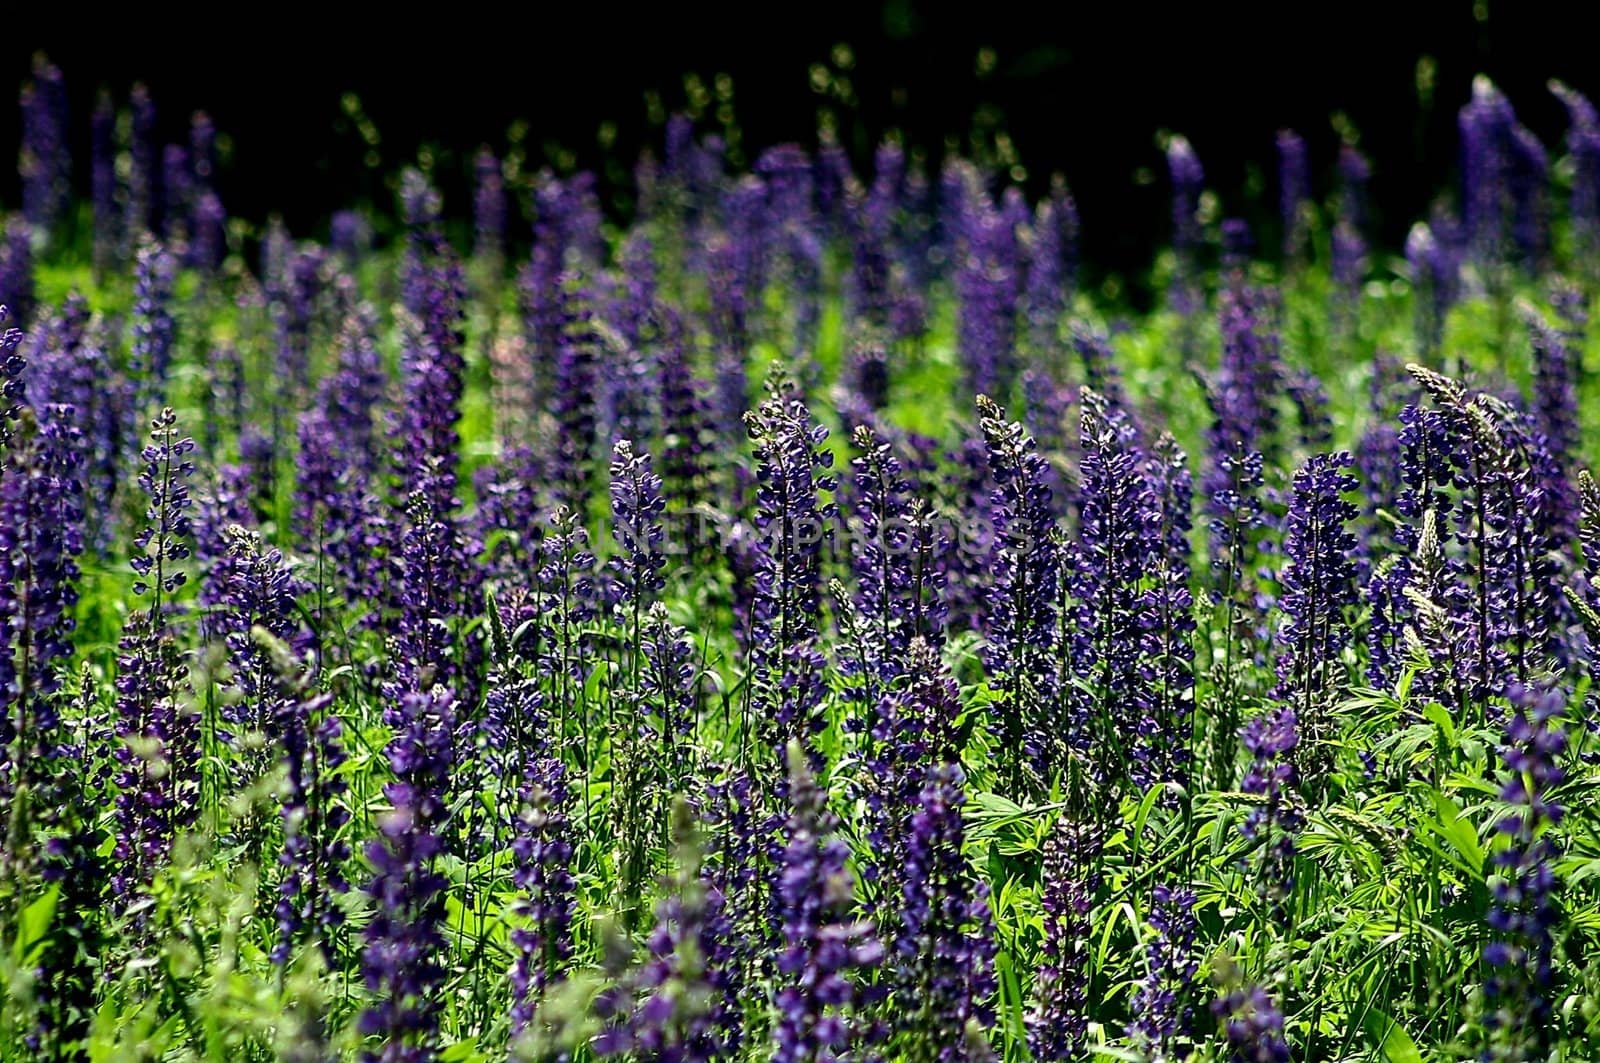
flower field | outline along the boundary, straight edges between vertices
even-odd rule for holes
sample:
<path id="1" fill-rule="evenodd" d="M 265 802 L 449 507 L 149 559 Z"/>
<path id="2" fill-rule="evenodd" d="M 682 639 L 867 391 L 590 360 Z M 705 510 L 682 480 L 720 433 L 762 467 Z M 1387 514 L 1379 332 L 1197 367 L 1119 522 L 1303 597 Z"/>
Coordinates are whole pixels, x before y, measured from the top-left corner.
<path id="1" fill-rule="evenodd" d="M 164 144 L 150 92 L 83 97 L 41 56 L 21 89 L 20 200 L 0 220 L 0 1060 L 449 1061 L 1572 1061 L 1600 1059 L 1600 720 L 1590 682 L 1600 638 L 1600 489 L 1588 475 L 1600 352 L 1588 322 L 1600 281 L 1600 114 L 1576 91 L 1551 83 L 1570 120 L 1564 140 L 1542 145 L 1486 78 L 1462 94 L 1459 178 L 1399 249 L 1379 246 L 1370 162 L 1352 137 L 1328 160 L 1289 130 L 1261 146 L 1277 209 L 1247 225 L 1208 187 L 1200 144 L 1163 139 L 1173 218 L 1146 313 L 1078 261 L 1079 212 L 1062 178 L 1031 199 L 991 157 L 927 156 L 892 139 L 857 160 L 823 127 L 814 144 L 742 148 L 717 124 L 669 116 L 616 210 L 595 174 L 538 168 L 516 144 L 397 169 L 380 205 L 357 204 L 310 233 L 228 215 L 228 141 L 202 113 Z"/>

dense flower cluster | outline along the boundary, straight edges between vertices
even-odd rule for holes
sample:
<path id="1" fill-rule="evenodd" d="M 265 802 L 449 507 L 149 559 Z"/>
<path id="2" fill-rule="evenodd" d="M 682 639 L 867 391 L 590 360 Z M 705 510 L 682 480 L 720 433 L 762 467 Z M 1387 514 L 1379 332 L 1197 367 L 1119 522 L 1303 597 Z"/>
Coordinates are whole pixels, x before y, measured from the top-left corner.
<path id="1" fill-rule="evenodd" d="M 1600 759 L 1600 488 L 1584 473 L 1591 307 L 1600 278 L 1600 117 L 1573 88 L 1551 85 L 1570 123 L 1548 150 L 1486 79 L 1460 111 L 1462 195 L 1442 197 L 1389 249 L 1383 184 L 1346 123 L 1326 160 L 1315 137 L 1279 133 L 1274 219 L 1211 187 L 1189 141 L 1164 133 L 1173 240 L 1149 274 L 1079 284 L 1077 207 L 1062 177 L 1030 176 L 983 114 L 971 161 L 892 136 L 868 155 L 861 115 L 827 114 L 814 146 L 744 144 L 727 78 L 685 80 L 686 114 L 650 114 L 665 140 L 632 171 L 578 172 L 564 150 L 537 169 L 532 126 L 465 154 L 430 145 L 394 182 L 398 202 L 337 212 L 322 230 L 226 212 L 231 142 L 206 116 L 159 115 L 147 88 L 87 100 L 88 205 L 72 202 L 74 117 L 60 71 L 40 56 L 21 98 L 20 213 L 0 218 L 2 321 L 0 369 L 0 1056 L 580 1060 L 1280 1060 L 1334 1056 L 1595 1059 L 1591 791 Z M 842 44 L 811 72 L 818 93 L 848 101 L 854 54 Z M 353 92 L 342 111 L 379 164 L 379 138 Z M 471 188 L 452 218 L 438 189 Z"/>

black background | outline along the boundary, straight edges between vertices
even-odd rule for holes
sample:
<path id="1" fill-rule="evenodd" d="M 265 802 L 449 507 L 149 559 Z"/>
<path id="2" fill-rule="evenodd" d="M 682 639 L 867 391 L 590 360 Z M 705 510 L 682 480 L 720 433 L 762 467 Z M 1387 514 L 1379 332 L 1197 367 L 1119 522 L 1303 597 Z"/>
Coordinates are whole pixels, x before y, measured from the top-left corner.
<path id="1" fill-rule="evenodd" d="M 1114 0 L 1090 5 L 977 3 L 936 8 L 894 0 L 887 3 L 719 6 L 664 4 L 636 10 L 600 3 L 518 7 L 512 15 L 432 4 L 413 26 L 390 12 L 365 25 L 329 22 L 325 13 L 261 5 L 159 22 L 86 13 L 48 25 L 11 21 L 0 34 L 0 84 L 21 84 L 33 50 L 44 49 L 65 72 L 72 101 L 80 185 L 86 181 L 88 114 L 98 86 L 123 97 L 136 78 L 151 87 L 165 139 L 185 138 L 189 112 L 204 107 L 233 144 L 220 186 L 229 212 L 256 221 L 279 210 L 296 233 L 317 234 L 330 211 L 362 197 L 390 202 L 381 178 L 434 144 L 448 211 L 465 215 L 468 159 L 480 142 L 503 146 L 511 122 L 526 119 L 530 162 L 542 163 L 548 145 L 621 176 L 641 146 L 659 142 L 642 100 L 655 89 L 670 110 L 684 103 L 683 74 L 731 75 L 737 120 L 748 149 L 792 139 L 813 144 L 820 96 L 809 85 L 809 70 L 842 41 L 852 46 L 854 106 L 836 109 L 863 170 L 874 138 L 893 127 L 937 158 L 948 135 L 964 139 L 979 114 L 998 115 L 1037 191 L 1052 170 L 1064 173 L 1080 204 L 1086 258 L 1104 269 L 1138 270 L 1167 233 L 1166 185 L 1156 131 L 1177 130 L 1191 139 L 1227 212 L 1267 217 L 1275 211 L 1274 132 L 1289 125 L 1308 137 L 1319 196 L 1331 191 L 1335 111 L 1348 115 L 1372 160 L 1380 239 L 1393 248 L 1436 193 L 1455 179 L 1455 115 L 1476 72 L 1488 73 L 1506 90 L 1523 121 L 1558 155 L 1565 113 L 1544 87 L 1551 76 L 1600 97 L 1600 59 L 1575 5 L 1372 2 L 1167 7 Z M 356 91 L 381 138 L 376 169 L 339 105 L 343 92 Z M 1416 67 L 1424 55 L 1437 67 L 1431 107 L 1419 98 Z M 19 131 L 16 108 L 0 110 L 0 151 L 11 151 Z M 599 148 L 596 129 L 609 119 L 617 130 L 610 153 Z M 15 175 L 6 169 L 0 199 L 15 205 Z M 979 47 L 994 49 L 994 68 L 979 74 Z"/>

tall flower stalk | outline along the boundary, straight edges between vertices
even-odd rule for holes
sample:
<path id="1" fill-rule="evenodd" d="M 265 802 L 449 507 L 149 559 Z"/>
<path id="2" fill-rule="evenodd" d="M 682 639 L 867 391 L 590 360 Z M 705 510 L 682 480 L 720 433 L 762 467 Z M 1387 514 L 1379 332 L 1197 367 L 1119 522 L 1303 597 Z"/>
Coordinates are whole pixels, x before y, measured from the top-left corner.
<path id="1" fill-rule="evenodd" d="M 149 445 L 142 452 L 143 468 L 138 481 L 148 500 L 145 525 L 133 542 L 134 593 L 148 603 L 127 620 L 119 646 L 116 707 L 118 736 L 124 743 L 117 751 L 116 844 L 113 890 L 124 905 L 130 905 L 168 858 L 175 835 L 198 819 L 200 784 L 198 716 L 187 702 L 186 670 L 172 622 L 175 595 L 188 579 L 184 562 L 190 557 L 189 477 L 193 475 L 193 440 L 178 435 L 175 413 L 167 407 L 152 422 Z"/>

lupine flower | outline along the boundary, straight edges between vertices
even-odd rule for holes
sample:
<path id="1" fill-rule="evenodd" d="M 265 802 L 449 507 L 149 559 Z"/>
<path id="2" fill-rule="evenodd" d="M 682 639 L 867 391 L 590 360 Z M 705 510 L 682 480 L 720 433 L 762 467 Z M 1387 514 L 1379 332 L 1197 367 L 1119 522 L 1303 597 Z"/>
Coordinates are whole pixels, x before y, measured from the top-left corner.
<path id="1" fill-rule="evenodd" d="M 162 151 L 162 203 L 163 238 L 173 248 L 185 248 L 188 242 L 190 218 L 194 194 L 187 151 L 181 144 L 167 144 Z"/>
<path id="2" fill-rule="evenodd" d="M 230 562 L 219 608 L 212 614 L 212 631 L 224 638 L 239 700 L 223 708 L 222 717 L 232 730 L 228 736 L 237 741 L 253 732 L 281 742 L 283 736 L 275 734 L 291 707 L 291 699 L 271 654 L 258 637 L 258 630 L 285 644 L 292 642 L 300 634 L 297 600 L 304 586 L 280 551 L 263 545 L 260 534 L 232 523 L 223 530 Z M 248 772 L 259 774 L 264 767 L 242 748 L 236 750 Z"/>
<path id="3" fill-rule="evenodd" d="M 64 662 L 70 657 L 79 570 L 76 559 L 83 549 L 82 485 L 78 477 L 77 435 L 65 409 L 53 407 L 41 411 L 46 419 L 41 424 L 30 408 L 23 411 L 5 469 L 0 470 L 0 794 L 11 808 L 11 834 L 0 846 L 0 865 L 12 861 L 26 870 L 33 862 L 25 830 L 35 804 L 46 819 L 54 796 L 47 789 L 52 777 L 62 774 L 58 761 L 69 755 L 60 732 L 57 694 Z M 24 851 L 5 852 L 14 843 Z"/>
<path id="4" fill-rule="evenodd" d="M 666 495 L 685 510 L 691 509 L 705 491 L 703 479 L 709 461 L 712 435 L 707 406 L 700 383 L 694 377 L 682 321 L 669 308 L 661 307 L 656 312 L 658 335 L 656 341 L 657 373 L 660 385 L 661 474 Z"/>
<path id="5" fill-rule="evenodd" d="M 1053 372 L 1045 366 L 1037 365 L 1024 370 L 1021 379 L 1025 410 L 1023 423 L 1034 439 L 1038 450 L 1047 460 L 1050 474 L 1047 483 L 1052 499 L 1053 509 L 1059 519 L 1081 505 L 1075 468 L 1080 462 L 1080 440 L 1071 438 L 1069 427 L 1080 420 L 1074 409 L 1079 397 L 1078 391 L 1059 385 Z"/>
<path id="6" fill-rule="evenodd" d="M 1046 463 L 1021 425 L 1006 420 L 1004 410 L 982 394 L 977 400 L 995 491 L 992 499 L 996 537 L 991 565 L 990 617 L 984 663 L 1008 697 L 1001 709 L 1000 740 L 1009 761 L 1006 769 L 1014 786 L 1049 784 L 1041 775 L 1050 768 L 1046 746 L 1059 721 L 1046 716 L 1058 692 L 1055 688 L 1059 583 L 1062 565 L 1047 479 Z"/>
<path id="7" fill-rule="evenodd" d="M 1204 171 L 1187 138 L 1173 135 L 1166 146 L 1166 160 L 1172 188 L 1172 211 L 1173 243 L 1178 260 L 1169 295 L 1172 308 L 1181 315 L 1187 316 L 1197 309 L 1200 296 L 1197 257 L 1201 242 L 1199 203 L 1204 181 Z"/>
<path id="8" fill-rule="evenodd" d="M 555 448 L 550 472 L 558 487 L 558 501 L 581 514 L 593 471 L 594 449 L 599 437 L 596 395 L 602 368 L 598 361 L 601 344 L 587 296 L 572 277 L 563 276 L 558 282 L 561 290 L 557 302 L 560 325 L 553 376 L 555 390 L 552 409 L 556 422 Z"/>
<path id="9" fill-rule="evenodd" d="M 129 372 L 137 382 L 138 404 L 133 413 L 139 417 L 147 407 L 162 401 L 175 341 L 175 323 L 171 312 L 177 264 L 172 255 L 158 242 L 148 236 L 141 239 L 136 255 L 133 324 Z"/>
<path id="10" fill-rule="evenodd" d="M 1509 169 L 1508 142 L 1515 117 L 1508 101 L 1486 77 L 1478 76 L 1473 83 L 1471 100 L 1460 109 L 1458 120 L 1462 157 L 1464 219 L 1475 258 L 1482 264 L 1495 263 L 1503 252 Z"/>
<path id="11" fill-rule="evenodd" d="M 748 319 L 750 311 L 749 302 L 755 297 L 749 290 L 752 284 L 749 274 L 755 267 L 749 259 L 753 252 L 728 238 L 712 241 L 706 250 L 710 260 L 707 278 L 712 304 L 711 330 L 718 354 L 716 365 L 716 410 L 718 427 L 726 434 L 749 407 L 748 382 L 745 367 L 750 340 Z"/>
<path id="12" fill-rule="evenodd" d="M 1149 666 L 1157 695 L 1151 711 L 1161 730 L 1173 739 L 1163 760 L 1166 778 L 1187 789 L 1191 767 L 1188 736 L 1194 705 L 1195 676 L 1194 617 L 1189 538 L 1192 529 L 1193 483 L 1186 453 L 1164 432 L 1157 440 L 1145 470 L 1157 506 L 1157 531 L 1161 546 L 1154 552 L 1154 585 L 1151 597 L 1157 647 Z"/>
<path id="13" fill-rule="evenodd" d="M 184 701 L 186 673 L 171 627 L 172 597 L 188 578 L 182 563 L 189 557 L 190 501 L 187 481 L 194 471 L 191 439 L 178 437 L 175 414 L 169 407 L 152 421 L 151 444 L 144 449 L 140 486 L 149 499 L 145 525 L 133 543 L 134 594 L 148 597 L 149 605 L 130 616 L 119 644 L 116 706 L 118 735 L 126 744 L 118 749 L 114 893 L 125 906 L 131 902 L 167 858 L 174 837 L 198 815 L 198 718 Z"/>
<path id="14" fill-rule="evenodd" d="M 1163 548 L 1157 502 L 1144 470 L 1144 456 L 1124 415 L 1087 388 L 1082 395 L 1081 442 L 1083 454 L 1079 533 L 1068 579 L 1077 608 L 1072 635 L 1063 632 L 1062 641 L 1072 643 L 1070 673 L 1058 676 L 1057 685 L 1068 690 L 1079 676 L 1085 689 L 1071 717 L 1052 728 L 1066 740 L 1068 750 L 1092 750 L 1096 764 L 1126 764 L 1127 780 L 1140 790 L 1169 779 L 1169 752 L 1184 745 L 1176 720 L 1155 717 L 1158 700 L 1153 662 L 1159 653 L 1159 634 L 1147 587 Z M 1110 780 L 1118 788 L 1124 781 L 1120 772 Z"/>
<path id="15" fill-rule="evenodd" d="M 601 1057 L 631 1053 L 636 1059 L 678 1063 L 700 1063 L 725 1057 L 731 1049 L 723 1032 L 736 1023 L 737 1000 L 728 992 L 728 978 L 709 961 L 720 950 L 716 937 L 721 921 L 721 894 L 708 887 L 701 874 L 701 853 L 688 803 L 678 800 L 673 809 L 674 871 L 663 884 L 667 894 L 656 904 L 656 925 L 648 940 L 648 957 L 641 967 L 630 974 L 614 1005 L 631 1003 L 597 1039 L 594 1050 Z"/>
<path id="16" fill-rule="evenodd" d="M 67 141 L 67 103 L 65 82 L 60 70 L 41 53 L 34 56 L 31 82 L 24 85 L 21 96 L 22 135 L 17 174 L 22 179 L 23 213 L 30 224 L 44 231 L 50 230 L 65 217 L 70 196 L 71 156 Z"/>
<path id="17" fill-rule="evenodd" d="M 8 326 L 11 316 L 9 306 L 0 302 L 0 446 L 10 445 L 10 424 L 19 411 L 19 401 L 24 394 L 24 382 L 23 373 L 27 362 L 19 352 L 24 336 L 20 329 Z"/>
<path id="18" fill-rule="evenodd" d="M 648 453 L 636 453 L 629 440 L 618 440 L 612 451 L 610 491 L 613 533 L 622 552 L 611 562 L 623 591 L 622 603 L 639 614 L 648 608 L 664 584 L 662 574 L 665 564 L 663 551 L 664 535 L 661 519 L 665 504 L 661 491 L 661 479 L 652 472 L 652 459 Z"/>
<path id="19" fill-rule="evenodd" d="M 91 193 L 93 228 L 93 260 L 97 277 L 104 275 L 110 265 L 111 258 L 122 239 L 119 229 L 121 220 L 116 205 L 118 183 L 115 169 L 114 108 L 109 94 L 103 88 L 98 95 L 91 119 Z"/>
<path id="20" fill-rule="evenodd" d="M 885 953 L 868 923 L 851 918 L 855 891 L 847 863 L 847 846 L 835 835 L 837 824 L 807 766 L 808 757 L 799 740 L 791 740 L 787 748 L 791 813 L 787 823 L 776 892 L 782 919 L 783 947 L 775 962 L 781 986 L 775 1000 L 778 1016 L 774 1032 L 774 1063 L 821 1063 L 847 1057 L 856 1028 L 853 1007 L 858 991 L 852 979 L 879 966 Z"/>
<path id="21" fill-rule="evenodd" d="M 897 1059 L 953 1061 L 971 1058 L 962 1049 L 963 1035 L 972 1022 L 983 1030 L 993 1023 L 992 997 L 996 991 L 994 934 L 986 884 L 975 879 L 962 850 L 964 835 L 962 816 L 964 773 L 956 762 L 929 767 L 916 810 L 910 818 L 905 860 L 900 928 L 894 944 L 895 996 L 890 1008 L 900 1017 L 893 1035 Z"/>
<path id="22" fill-rule="evenodd" d="M 1544 147 L 1530 130 L 1519 123 L 1511 127 L 1508 140 L 1508 189 L 1511 201 L 1511 232 L 1521 265 L 1530 271 L 1536 271 L 1547 254 L 1549 240 L 1547 196 L 1549 177 L 1549 160 Z"/>
<path id="23" fill-rule="evenodd" d="M 1128 408 L 1124 397 L 1118 361 L 1107 334 L 1086 321 L 1074 320 L 1071 326 L 1072 345 L 1082 364 L 1087 384 L 1094 391 L 1104 396 L 1112 406 L 1124 410 Z"/>
<path id="24" fill-rule="evenodd" d="M 1297 781 L 1293 758 L 1299 742 L 1297 714 L 1291 705 L 1272 707 L 1245 724 L 1240 740 L 1253 758 L 1240 786 L 1243 792 L 1261 797 L 1261 803 L 1251 807 L 1242 830 L 1247 840 L 1259 841 L 1262 851 L 1257 882 L 1263 901 L 1275 916 L 1280 914 L 1294 887 L 1293 865 L 1296 849 L 1296 837 L 1304 819 L 1295 786 Z"/>
<path id="25" fill-rule="evenodd" d="M 1195 945 L 1197 921 L 1193 913 L 1196 897 L 1192 890 L 1184 888 L 1175 889 L 1162 882 L 1154 887 L 1147 919 L 1154 933 L 1145 948 L 1146 975 L 1133 995 L 1132 1006 L 1134 1017 L 1130 1031 L 1135 1039 L 1146 1047 L 1154 1063 L 1176 1060 L 1176 1041 L 1190 1032 L 1191 1010 L 1190 997 L 1199 960 Z"/>
<path id="26" fill-rule="evenodd" d="M 30 321 L 35 301 L 31 227 L 28 222 L 19 216 L 13 216 L 9 220 L 0 215 L 0 304 L 8 307 L 14 321 L 25 322 Z"/>
<path id="27" fill-rule="evenodd" d="M 484 145 L 477 153 L 474 164 L 476 183 L 474 202 L 474 221 L 476 237 L 475 252 L 478 257 L 493 263 L 498 263 L 504 251 L 507 224 L 506 213 L 506 197 L 500 162 L 488 147 Z"/>
<path id="28" fill-rule="evenodd" d="M 343 913 L 333 899 L 350 888 L 342 868 L 351 853 L 339 834 L 351 817 L 340 801 L 348 788 L 340 768 L 346 759 L 341 721 L 331 708 L 332 696 L 324 694 L 281 703 L 282 716 L 274 727 L 282 748 L 288 778 L 280 807 L 285 837 L 280 861 L 285 869 L 275 910 L 279 937 L 271 958 L 278 964 L 288 963 L 295 943 L 307 937 L 318 944 L 327 958 L 333 953 L 330 936 L 343 921 Z"/>
<path id="29" fill-rule="evenodd" d="M 281 275 L 268 279 L 269 310 L 277 334 L 276 367 L 281 382 L 296 396 L 306 393 L 310 383 L 310 336 L 318 300 L 323 288 L 322 270 L 327 257 L 324 250 L 314 244 L 306 244 L 290 249 L 282 265 Z"/>
<path id="30" fill-rule="evenodd" d="M 828 429 L 814 421 L 790 384 L 780 384 L 757 410 L 746 415 L 747 427 L 756 452 L 758 485 L 756 498 L 757 566 L 754 583 L 751 677 L 755 701 L 752 710 L 776 747 L 795 736 L 809 743 L 825 722 L 818 712 L 823 695 L 821 654 L 818 648 L 822 550 L 828 538 L 832 506 L 823 504 L 818 492 L 833 490 L 832 454 L 824 446 Z"/>
<path id="31" fill-rule="evenodd" d="M 1280 130 L 1276 138 L 1279 163 L 1279 205 L 1283 235 L 1283 256 L 1286 263 L 1297 263 L 1305 253 L 1308 234 L 1310 207 L 1310 177 L 1306 146 L 1303 137 L 1291 130 Z"/>
<path id="32" fill-rule="evenodd" d="M 1543 450 L 1550 460 L 1550 475 L 1543 478 L 1544 503 L 1551 515 L 1550 523 L 1560 545 L 1570 542 L 1575 531 L 1577 505 L 1569 479 L 1573 460 L 1581 438 L 1577 384 L 1578 369 L 1568 335 L 1552 327 L 1530 306 L 1524 304 L 1519 308 L 1532 345 L 1534 364 L 1534 403 L 1537 429 L 1543 438 Z M 1567 306 L 1582 298 L 1574 292 L 1566 295 Z"/>
<path id="33" fill-rule="evenodd" d="M 862 623 L 854 653 L 840 665 L 862 679 L 869 701 L 876 701 L 876 688 L 901 670 L 904 652 L 914 637 L 937 639 L 942 583 L 934 561 L 941 545 L 925 505 L 916 496 L 891 445 L 866 426 L 858 426 L 851 437 L 858 452 L 846 483 L 854 514 L 852 568 L 855 576 L 854 611 Z"/>
<path id="34" fill-rule="evenodd" d="M 824 217 L 836 224 L 842 215 L 844 187 L 854 182 L 844 153 L 824 142 L 815 172 L 804 151 L 795 145 L 781 145 L 767 150 L 756 161 L 752 170 L 763 178 L 767 192 L 767 220 L 770 240 L 786 290 L 792 318 L 789 333 L 794 338 L 796 360 L 810 357 L 820 313 L 822 249 L 813 202 L 820 203 Z M 840 193 L 831 197 L 827 191 L 829 177 L 836 177 Z M 814 196 L 814 176 L 824 179 Z"/>
<path id="35" fill-rule="evenodd" d="M 891 933 L 888 903 L 903 894 L 912 819 L 927 780 L 928 764 L 959 764 L 961 752 L 955 727 L 961 708 L 958 690 L 934 643 L 916 637 L 906 651 L 904 671 L 908 681 L 902 688 L 886 692 L 875 705 L 863 781 L 868 818 L 867 835 L 872 856 L 863 864 L 863 881 L 872 885 L 885 917 L 880 926 Z"/>
<path id="36" fill-rule="evenodd" d="M 512 997 L 510 1017 L 513 1038 L 528 1026 L 546 988 L 563 974 L 570 957 L 575 883 L 570 868 L 573 852 L 569 814 L 570 792 L 561 761 L 547 758 L 530 763 L 523 783 L 520 812 L 513 844 L 513 881 L 520 894 L 517 912 L 524 925 L 512 931 L 515 958 L 510 974 Z"/>
<path id="37" fill-rule="evenodd" d="M 231 528 L 254 528 L 257 519 L 250 506 L 251 483 L 249 470 L 240 464 L 226 464 L 217 469 L 216 482 L 201 493 L 195 508 L 193 527 L 196 559 L 200 577 L 198 603 L 201 607 L 200 628 L 203 640 L 220 642 L 234 628 L 247 633 L 250 624 L 239 625 L 237 615 L 231 606 L 233 576 L 242 563 L 242 555 L 235 551 Z"/>
<path id="38" fill-rule="evenodd" d="M 903 155 L 898 154 L 898 148 L 886 144 L 878 150 L 878 173 L 870 192 L 853 185 L 847 189 L 846 202 L 853 263 L 849 289 L 853 315 L 866 324 L 881 329 L 887 325 L 891 300 L 890 291 L 892 240 L 899 173 L 903 168 Z M 892 158 L 885 155 L 890 150 L 896 152 Z"/>
<path id="39" fill-rule="evenodd" d="M 1029 1051 L 1036 1061 L 1075 1061 L 1083 1055 L 1088 1034 L 1090 989 L 1093 977 L 1090 938 L 1094 896 L 1099 884 L 1098 866 L 1103 835 L 1096 826 L 1062 817 L 1045 845 L 1041 882 L 1045 934 L 1031 1005 L 1024 1017 Z"/>
<path id="40" fill-rule="evenodd" d="M 1419 345 L 1425 357 L 1435 357 L 1441 345 L 1446 314 L 1456 299 L 1459 287 L 1458 276 L 1460 265 L 1455 250 L 1448 241 L 1438 237 L 1429 225 L 1419 221 L 1408 234 L 1405 252 L 1418 297 L 1415 301 L 1416 325 Z"/>
<path id="41" fill-rule="evenodd" d="M 1575 242 L 1582 260 L 1591 261 L 1600 242 L 1600 118 L 1591 102 L 1581 94 L 1557 81 L 1551 81 L 1550 88 L 1567 109 L 1569 120 L 1566 142 L 1567 152 L 1572 164 L 1572 178 L 1569 211 Z"/>
<path id="42" fill-rule="evenodd" d="M 963 180 L 965 189 L 960 218 L 961 229 L 957 252 L 955 285 L 959 304 L 959 344 L 969 389 L 982 394 L 1008 395 L 1017 370 L 1014 361 L 1016 302 L 1022 280 L 1016 231 L 989 200 L 975 172 L 966 171 Z"/>
<path id="43" fill-rule="evenodd" d="M 159 191 L 158 146 L 156 138 L 156 108 L 145 85 L 136 83 L 131 89 L 129 101 L 132 119 L 128 147 L 129 169 L 127 179 L 127 196 L 123 229 L 123 236 L 129 240 L 159 231 L 157 214 L 160 204 Z"/>
<path id="44" fill-rule="evenodd" d="M 1059 345 L 1057 330 L 1067 302 L 1067 249 L 1062 246 L 1062 228 L 1056 217 L 1057 204 L 1045 198 L 1038 204 L 1028 231 L 1030 242 L 1027 252 L 1027 270 L 1025 286 L 1025 315 L 1028 323 L 1032 350 L 1045 357 L 1053 355 Z"/>
<path id="45" fill-rule="evenodd" d="M 400 551 L 400 610 L 396 667 L 400 682 L 419 685 L 449 680 L 456 672 L 455 643 L 458 633 L 452 625 L 462 614 L 464 593 L 460 560 L 463 550 L 453 525 L 439 516 L 425 490 L 413 491 L 406 506 L 406 527 Z"/>
<path id="46" fill-rule="evenodd" d="M 1212 1004 L 1212 1011 L 1223 1023 L 1230 1053 L 1230 1063 L 1290 1063 L 1290 1050 L 1284 1035 L 1284 1018 L 1282 1012 L 1264 989 L 1257 985 L 1246 989 L 1235 990 L 1221 997 Z"/>
<path id="47" fill-rule="evenodd" d="M 1278 336 L 1265 317 L 1267 292 L 1245 287 L 1229 287 L 1219 295 L 1219 329 L 1222 335 L 1222 355 L 1218 371 L 1207 380 L 1207 400 L 1214 418 L 1207 432 L 1213 463 L 1210 494 L 1215 490 L 1223 457 L 1242 450 L 1274 454 L 1277 441 L 1278 415 L 1270 400 L 1283 389 L 1284 370 L 1278 355 Z"/>
<path id="48" fill-rule="evenodd" d="M 379 817 L 379 837 L 369 843 L 366 854 L 375 872 L 366 890 L 374 905 L 374 916 L 366 928 L 362 964 L 364 979 L 374 998 L 361 1015 L 358 1028 L 364 1036 L 378 1038 L 378 1046 L 363 1053 L 363 1058 L 376 1063 L 409 1063 L 433 1058 L 438 1043 L 445 950 L 445 879 L 437 866 L 444 849 L 442 835 L 450 816 L 449 796 L 456 724 L 456 701 L 449 691 L 440 686 L 427 693 L 404 691 L 384 708 L 385 721 L 395 732 L 384 752 L 396 779 L 384 788 L 392 808 Z"/>
<path id="49" fill-rule="evenodd" d="M 1553 1006 L 1555 901 L 1556 875 L 1554 864 L 1561 850 L 1551 831 L 1562 822 L 1564 809 L 1552 799 L 1552 792 L 1565 778 L 1560 762 L 1567 745 L 1565 721 L 1566 696 L 1560 688 L 1544 688 L 1513 682 L 1506 688 L 1511 710 L 1506 726 L 1506 742 L 1500 753 L 1508 773 L 1499 798 L 1513 809 L 1495 827 L 1508 844 L 1493 855 L 1495 872 L 1490 881 L 1492 901 L 1487 920 L 1495 940 L 1485 948 L 1483 958 L 1490 971 L 1484 987 L 1489 1012 L 1484 1016 L 1491 1043 L 1487 1057 L 1497 1060 L 1542 1059 L 1549 1053 L 1549 1018 Z"/>
<path id="50" fill-rule="evenodd" d="M 1344 497 L 1356 488 L 1357 480 L 1347 472 L 1352 462 L 1348 453 L 1314 455 L 1295 473 L 1284 550 L 1287 561 L 1281 575 L 1280 605 L 1287 616 L 1278 637 L 1284 648 L 1278 662 L 1279 697 L 1297 697 L 1303 717 L 1309 721 L 1320 708 L 1320 700 L 1337 688 L 1340 657 L 1350 638 L 1349 612 L 1356 603 L 1355 538 L 1346 526 L 1357 517 L 1356 507 Z"/>
<path id="51" fill-rule="evenodd" d="M 1551 646 L 1548 625 L 1556 580 L 1548 543 L 1552 522 L 1538 473 L 1546 462 L 1539 439 L 1528 429 L 1527 418 L 1491 395 L 1470 392 L 1458 382 L 1413 364 L 1407 369 L 1439 408 L 1451 438 L 1445 450 L 1452 482 L 1462 493 L 1462 503 L 1455 509 L 1457 539 L 1469 549 L 1473 580 L 1472 623 L 1464 652 L 1469 678 L 1469 697 L 1485 709 L 1509 667 L 1518 678 L 1527 678 Z"/>

